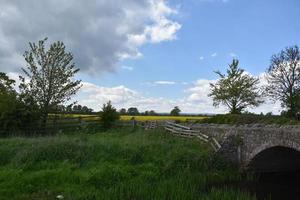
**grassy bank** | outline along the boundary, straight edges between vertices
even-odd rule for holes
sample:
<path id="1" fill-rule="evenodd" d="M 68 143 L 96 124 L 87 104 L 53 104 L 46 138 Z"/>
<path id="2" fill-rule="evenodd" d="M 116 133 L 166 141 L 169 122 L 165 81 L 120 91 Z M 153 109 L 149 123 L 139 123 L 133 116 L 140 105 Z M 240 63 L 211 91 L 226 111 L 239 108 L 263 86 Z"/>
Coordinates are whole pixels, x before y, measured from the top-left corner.
<path id="1" fill-rule="evenodd" d="M 206 118 L 208 117 L 200 116 L 134 116 L 135 120 L 140 121 L 153 121 L 170 120 L 174 120 L 178 121 L 185 122 L 189 120 L 201 120 Z M 127 121 L 132 119 L 133 116 L 122 115 L 121 118 L 121 120 Z"/>
<path id="2" fill-rule="evenodd" d="M 189 120 L 193 120 L 193 121 L 197 120 L 201 120 L 209 117 L 204 116 L 143 116 L 142 115 L 138 116 L 122 115 L 121 115 L 119 120 L 126 121 L 132 120 L 133 116 L 135 120 L 140 121 L 153 121 L 170 120 L 174 120 L 178 121 L 185 122 Z M 76 118 L 74 119 L 82 118 L 82 120 L 88 120 L 86 121 L 93 120 L 101 119 L 97 116 L 99 115 L 94 115 L 76 114 L 55 114 L 61 118 Z M 51 114 L 50 117 L 52 116 L 53 118 L 54 114 Z"/>
<path id="3" fill-rule="evenodd" d="M 248 114 L 226 114 L 222 115 L 218 115 L 207 118 L 204 118 L 197 121 L 200 123 L 204 123 L 225 124 L 269 124 L 288 125 L 300 125 L 300 121 L 298 120 L 285 117 L 281 116 L 274 116 L 272 115 L 268 116 L 264 115 Z"/>
<path id="4" fill-rule="evenodd" d="M 228 189 L 217 189 L 207 190 L 206 186 L 210 183 L 227 180 L 239 180 L 239 173 L 219 158 L 214 157 L 209 147 L 194 140 L 178 138 L 165 133 L 161 130 L 149 131 L 124 129 L 94 134 L 77 134 L 35 138 L 12 138 L 0 139 L 0 199 L 16 200 L 33 199 L 53 200 L 58 195 L 63 195 L 65 199 L 75 200 L 110 199 L 173 199 L 194 199 L 215 200 L 250 199 L 247 194 Z"/>

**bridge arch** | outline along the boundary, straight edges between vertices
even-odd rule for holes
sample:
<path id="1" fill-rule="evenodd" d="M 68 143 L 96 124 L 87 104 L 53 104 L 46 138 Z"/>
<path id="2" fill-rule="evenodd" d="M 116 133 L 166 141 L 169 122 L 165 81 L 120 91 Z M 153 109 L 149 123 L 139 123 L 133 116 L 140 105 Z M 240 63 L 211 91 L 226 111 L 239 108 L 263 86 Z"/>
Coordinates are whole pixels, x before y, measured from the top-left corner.
<path id="1" fill-rule="evenodd" d="M 284 141 L 286 142 L 275 143 L 277 144 L 271 143 L 265 143 L 256 147 L 248 156 L 245 163 L 246 169 L 256 171 L 281 171 L 300 170 L 300 144 L 293 141 Z"/>

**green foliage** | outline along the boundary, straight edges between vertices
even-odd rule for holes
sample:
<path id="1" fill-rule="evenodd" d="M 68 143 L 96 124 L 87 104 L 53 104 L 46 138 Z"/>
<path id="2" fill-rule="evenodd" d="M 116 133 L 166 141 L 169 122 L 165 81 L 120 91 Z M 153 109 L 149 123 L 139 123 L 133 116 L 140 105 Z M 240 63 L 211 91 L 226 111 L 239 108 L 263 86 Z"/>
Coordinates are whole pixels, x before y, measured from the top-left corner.
<path id="1" fill-rule="evenodd" d="M 210 83 L 211 89 L 211 93 L 208 95 L 213 98 L 213 102 L 214 106 L 218 106 L 222 104 L 228 107 L 231 114 L 238 114 L 248 107 L 255 107 L 262 103 L 261 96 L 259 93 L 258 87 L 259 79 L 250 76 L 242 69 L 238 67 L 239 61 L 234 59 L 227 70 L 227 75 L 223 74 L 219 71 L 215 72 L 221 78 L 215 83 Z"/>
<path id="2" fill-rule="evenodd" d="M 0 117 L 4 119 L 3 115 L 5 115 L 13 110 L 15 106 L 17 95 L 14 89 L 13 88 L 14 83 L 15 85 L 15 81 L 11 79 L 4 73 L 0 72 Z"/>
<path id="3" fill-rule="evenodd" d="M 178 106 L 176 106 L 171 110 L 170 115 L 173 116 L 179 116 L 179 115 L 181 111 Z"/>
<path id="4" fill-rule="evenodd" d="M 203 119 L 198 121 L 198 122 L 203 123 L 224 124 L 269 124 L 288 125 L 293 125 L 300 124 L 299 120 L 292 120 L 292 119 L 281 116 L 264 115 L 248 114 L 227 114 L 225 115 L 218 115 Z"/>
<path id="5" fill-rule="evenodd" d="M 266 88 L 266 92 L 269 96 L 275 100 L 281 101 L 283 107 L 287 109 L 285 115 L 289 117 L 296 117 L 300 112 L 300 51 L 298 46 L 292 46 L 284 49 L 279 54 L 273 55 L 271 59 L 271 63 L 267 71 L 266 76 L 268 84 Z"/>
<path id="6" fill-rule="evenodd" d="M 128 109 L 127 112 L 128 115 L 139 115 L 139 112 L 137 108 L 136 107 L 132 107 Z"/>
<path id="7" fill-rule="evenodd" d="M 75 64 L 72 62 L 73 58 L 72 54 L 65 51 L 65 45 L 61 42 L 53 42 L 48 50 L 45 49 L 45 43 L 48 39 L 46 38 L 38 42 L 38 44 L 33 43 L 29 43 L 30 49 L 23 54 L 28 67 L 22 69 L 29 81 L 27 83 L 25 78 L 21 76 L 21 81 L 20 90 L 22 95 L 32 99 L 39 107 L 43 115 L 43 123 L 45 127 L 49 111 L 50 112 L 58 105 L 70 100 L 71 96 L 75 94 L 79 90 L 81 81 L 73 80 L 74 76 L 80 70 L 75 68 Z"/>
<path id="8" fill-rule="evenodd" d="M 153 110 L 149 110 L 151 111 L 145 111 L 143 114 L 143 115 L 148 116 L 154 116 L 158 114 Z"/>
<path id="9" fill-rule="evenodd" d="M 1 72 L 0 73 L 0 94 L 1 94 L 14 91 L 13 87 L 15 83 L 15 80 L 10 79 L 5 73 Z"/>
<path id="10" fill-rule="evenodd" d="M 0 132 L 2 136 L 7 135 L 11 133 L 15 134 L 18 132 L 22 131 L 22 133 L 26 133 L 26 130 L 28 127 L 35 127 L 36 129 L 39 122 L 40 116 L 38 109 L 35 104 L 28 99 L 24 98 L 24 97 L 17 94 L 13 87 L 15 81 L 11 79 L 4 73 L 0 73 Z M 32 132 L 33 128 L 31 128 Z"/>
<path id="11" fill-rule="evenodd" d="M 116 109 L 112 106 L 111 101 L 107 102 L 109 103 L 103 105 L 102 110 L 100 113 L 100 120 L 103 128 L 106 129 L 112 128 L 116 121 L 120 119 L 120 116 Z"/>
<path id="12" fill-rule="evenodd" d="M 158 199 L 192 200 L 233 199 L 248 200 L 252 199 L 249 195 L 234 189 L 226 189 L 218 188 L 206 189 L 210 183 L 221 182 L 229 180 L 240 180 L 240 176 L 236 170 L 225 164 L 216 156 L 213 163 L 211 158 L 214 154 L 209 147 L 197 141 L 175 137 L 158 130 L 153 130 L 146 132 L 139 130 L 133 132 L 127 129 L 109 131 L 91 135 L 82 134 L 62 135 L 49 137 L 29 138 L 14 138 L 0 139 L 0 187 L 0 198 L 13 200 L 34 199 L 55 199 L 57 195 L 62 195 L 66 199 L 78 200 L 87 199 L 101 200 L 106 199 L 122 199 L 126 200 L 139 199 L 147 200 Z"/>
<path id="13" fill-rule="evenodd" d="M 122 115 L 126 115 L 127 113 L 126 109 L 125 108 L 121 108 L 119 112 L 121 116 Z"/>

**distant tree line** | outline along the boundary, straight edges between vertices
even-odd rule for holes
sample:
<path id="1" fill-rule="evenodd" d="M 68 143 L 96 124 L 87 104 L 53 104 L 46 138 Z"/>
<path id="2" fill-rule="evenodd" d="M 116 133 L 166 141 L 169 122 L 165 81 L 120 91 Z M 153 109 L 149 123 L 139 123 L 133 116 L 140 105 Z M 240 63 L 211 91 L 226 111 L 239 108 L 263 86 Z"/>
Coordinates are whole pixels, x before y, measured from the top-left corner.
<path id="1" fill-rule="evenodd" d="M 65 45 L 60 41 L 50 44 L 49 48 L 45 50 L 45 45 L 47 38 L 36 43 L 29 43 L 29 48 L 24 54 L 24 58 L 26 62 L 26 66 L 22 69 L 23 75 L 19 77 L 21 83 L 17 86 L 16 81 L 11 79 L 4 73 L 0 71 L 0 132 L 5 133 L 21 130 L 24 131 L 28 127 L 32 127 L 36 129 L 46 130 L 49 114 L 58 113 L 95 114 L 92 109 L 85 106 L 79 105 L 72 103 L 68 107 L 66 105 L 81 87 L 81 81 L 74 78 L 80 69 L 75 66 L 73 59 L 73 55 L 66 51 Z M 214 106 L 224 105 L 228 107 L 230 113 L 235 114 L 246 113 L 248 108 L 259 106 L 263 102 L 266 97 L 281 102 L 283 109 L 282 115 L 294 118 L 300 118 L 300 51 L 298 46 L 291 46 L 272 56 L 270 64 L 265 73 L 266 85 L 262 87 L 259 79 L 252 76 L 243 69 L 239 67 L 239 61 L 234 59 L 225 73 L 218 71 L 215 73 L 220 77 L 217 81 L 211 84 L 211 91 L 209 96 L 212 97 Z M 101 117 L 101 122 L 104 128 L 110 128 L 114 121 L 118 120 L 120 115 L 166 115 L 157 113 L 153 110 L 141 112 L 135 107 L 131 107 L 127 109 L 123 108 L 118 111 L 109 102 L 103 105 L 102 110 L 98 113 Z M 176 106 L 170 111 L 169 115 L 174 116 L 179 116 L 181 112 L 180 107 Z"/>
<path id="2" fill-rule="evenodd" d="M 125 115 L 136 116 L 140 115 L 147 116 L 152 116 L 159 115 L 153 110 L 148 110 L 150 111 L 146 110 L 145 112 L 139 112 L 138 108 L 134 107 L 131 107 L 126 110 L 125 108 L 121 108 L 119 111 L 120 115 Z"/>
<path id="3" fill-rule="evenodd" d="M 168 115 L 175 116 L 179 116 L 181 111 L 178 106 L 175 106 L 170 112 L 169 114 L 156 113 L 154 110 L 147 110 L 144 112 L 139 112 L 139 110 L 135 107 L 131 107 L 126 110 L 125 108 L 121 108 L 119 111 L 119 114 L 122 115 L 139 116 L 137 115 L 148 116 L 161 116 Z"/>
<path id="4" fill-rule="evenodd" d="M 75 105 L 72 104 L 67 106 L 63 105 L 59 105 L 57 106 L 53 109 L 53 113 L 58 113 L 75 114 L 96 114 L 93 109 L 86 107 L 88 106 L 83 106 L 79 104 L 75 104 Z"/>

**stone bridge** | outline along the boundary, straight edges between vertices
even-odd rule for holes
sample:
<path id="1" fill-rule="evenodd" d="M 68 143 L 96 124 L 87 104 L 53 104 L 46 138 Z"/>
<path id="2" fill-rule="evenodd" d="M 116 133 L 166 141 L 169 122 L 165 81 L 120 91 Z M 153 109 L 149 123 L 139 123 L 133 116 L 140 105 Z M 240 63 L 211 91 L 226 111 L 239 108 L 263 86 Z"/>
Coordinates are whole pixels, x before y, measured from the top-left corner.
<path id="1" fill-rule="evenodd" d="M 222 146 L 220 152 L 224 154 L 228 159 L 239 165 L 242 170 L 247 170 L 261 172 L 265 172 L 295 170 L 300 170 L 300 126 L 290 126 L 268 125 L 243 125 L 237 126 L 206 124 L 196 124 L 191 127 L 200 131 L 205 134 L 216 138 Z"/>

